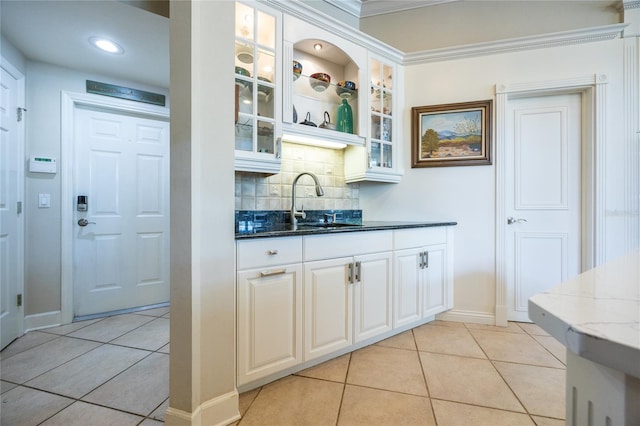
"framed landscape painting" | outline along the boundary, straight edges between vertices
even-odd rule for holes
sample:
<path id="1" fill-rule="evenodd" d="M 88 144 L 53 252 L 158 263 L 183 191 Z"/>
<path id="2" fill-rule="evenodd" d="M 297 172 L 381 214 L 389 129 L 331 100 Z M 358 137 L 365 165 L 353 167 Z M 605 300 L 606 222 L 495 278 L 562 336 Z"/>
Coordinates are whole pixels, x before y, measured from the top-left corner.
<path id="1" fill-rule="evenodd" d="M 483 165 L 491 165 L 491 150 L 492 100 L 480 101 L 417 107 L 412 107 L 412 168 L 429 167 Z"/>

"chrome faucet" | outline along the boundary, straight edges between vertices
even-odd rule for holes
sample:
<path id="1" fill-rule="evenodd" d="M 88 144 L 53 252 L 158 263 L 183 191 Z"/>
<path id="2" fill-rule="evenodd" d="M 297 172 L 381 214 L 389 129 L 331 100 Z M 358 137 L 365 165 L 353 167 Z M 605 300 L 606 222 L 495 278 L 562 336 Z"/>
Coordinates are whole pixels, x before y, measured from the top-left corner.
<path id="1" fill-rule="evenodd" d="M 291 222 L 293 229 L 296 229 L 298 220 L 298 217 L 302 218 L 306 218 L 306 214 L 303 207 L 299 213 L 296 209 L 296 187 L 297 183 L 301 176 L 308 175 L 314 179 L 315 183 L 315 189 L 317 197 L 325 195 L 317 177 L 313 174 L 309 172 L 304 172 L 297 175 L 292 184 L 292 202 L 290 214 L 291 216 Z"/>

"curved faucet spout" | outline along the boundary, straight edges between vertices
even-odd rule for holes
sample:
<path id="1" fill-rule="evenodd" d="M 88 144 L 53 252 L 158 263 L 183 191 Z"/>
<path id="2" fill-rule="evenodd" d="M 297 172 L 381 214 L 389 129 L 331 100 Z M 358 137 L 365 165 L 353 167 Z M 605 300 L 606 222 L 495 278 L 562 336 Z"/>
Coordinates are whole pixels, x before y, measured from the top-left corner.
<path id="1" fill-rule="evenodd" d="M 304 175 L 308 175 L 314 179 L 315 185 L 315 189 L 317 197 L 325 195 L 317 177 L 313 173 L 307 172 L 303 172 L 296 176 L 292 184 L 292 202 L 290 214 L 291 216 L 291 222 L 293 229 L 296 229 L 298 220 L 298 217 L 302 218 L 306 218 L 306 214 L 303 208 L 301 211 L 297 211 L 296 206 L 296 188 L 298 180 Z"/>

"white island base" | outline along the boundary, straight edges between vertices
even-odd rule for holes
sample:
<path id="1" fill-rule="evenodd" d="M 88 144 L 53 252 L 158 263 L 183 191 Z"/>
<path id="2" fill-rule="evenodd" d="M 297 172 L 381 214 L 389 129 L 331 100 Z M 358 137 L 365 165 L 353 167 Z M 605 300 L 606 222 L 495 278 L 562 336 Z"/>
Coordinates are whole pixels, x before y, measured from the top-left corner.
<path id="1" fill-rule="evenodd" d="M 633 252 L 625 257 L 593 269 L 546 292 L 532 297 L 529 301 L 529 317 L 537 324 L 567 347 L 566 425 L 602 425 L 623 426 L 640 425 L 640 252 Z"/>

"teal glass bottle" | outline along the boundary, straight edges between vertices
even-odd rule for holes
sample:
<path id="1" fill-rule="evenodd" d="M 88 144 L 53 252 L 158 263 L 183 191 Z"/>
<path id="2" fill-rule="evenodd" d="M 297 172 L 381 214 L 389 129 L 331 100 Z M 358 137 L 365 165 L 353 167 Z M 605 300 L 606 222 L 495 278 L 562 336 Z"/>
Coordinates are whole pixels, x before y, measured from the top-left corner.
<path id="1" fill-rule="evenodd" d="M 343 132 L 353 134 L 353 115 L 351 106 L 348 104 L 347 99 L 343 98 L 342 103 L 337 110 L 337 117 L 336 130 Z"/>

